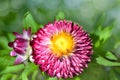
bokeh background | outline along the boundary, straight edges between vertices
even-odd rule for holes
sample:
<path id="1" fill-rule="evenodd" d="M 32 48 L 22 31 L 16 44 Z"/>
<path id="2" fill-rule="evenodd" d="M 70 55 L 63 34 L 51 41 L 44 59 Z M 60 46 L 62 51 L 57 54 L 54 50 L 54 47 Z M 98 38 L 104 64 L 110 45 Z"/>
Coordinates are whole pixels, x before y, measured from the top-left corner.
<path id="1" fill-rule="evenodd" d="M 85 71 L 78 77 L 80 78 L 70 79 L 71 80 L 120 80 L 120 62 L 119 64 L 120 58 L 120 0 L 0 0 L 0 79 L 3 80 L 47 80 L 47 79 L 51 80 L 55 80 L 57 79 L 53 79 L 45 78 L 45 76 L 40 74 L 39 70 L 37 69 L 35 65 L 32 64 L 28 64 L 32 66 L 30 67 L 25 67 L 21 64 L 22 65 L 13 66 L 14 60 L 15 58 L 9 56 L 9 53 L 11 49 L 7 46 L 9 41 L 13 41 L 15 37 L 12 34 L 12 32 L 17 32 L 21 33 L 24 26 L 24 20 L 26 16 L 25 15 L 28 11 L 32 14 L 33 18 L 37 25 L 43 25 L 48 23 L 49 22 L 53 22 L 56 18 L 58 14 L 63 15 L 67 20 L 71 20 L 78 23 L 83 26 L 83 27 L 90 35 L 93 40 L 94 53 L 92 57 L 92 61 L 89 65 L 89 67 L 85 69 Z M 28 74 L 23 73 L 27 70 L 32 68 L 34 65 L 34 69 L 29 72 L 25 72 Z M 30 74 L 32 76 L 34 72 L 34 76 L 31 78 Z M 105 63 L 104 64 L 105 61 L 109 61 Z M 41 75 L 41 77 L 39 76 L 37 75 Z M 103 57 L 98 57 L 101 56 Z"/>

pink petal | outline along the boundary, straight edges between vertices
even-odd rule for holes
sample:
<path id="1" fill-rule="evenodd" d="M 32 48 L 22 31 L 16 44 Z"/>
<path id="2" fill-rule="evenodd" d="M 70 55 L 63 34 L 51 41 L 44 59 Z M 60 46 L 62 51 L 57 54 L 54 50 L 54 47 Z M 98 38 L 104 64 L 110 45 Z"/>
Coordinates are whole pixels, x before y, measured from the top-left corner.
<path id="1" fill-rule="evenodd" d="M 17 52 L 19 54 L 25 54 L 25 50 L 24 50 L 21 48 L 17 47 L 14 49 L 16 53 Z"/>
<path id="2" fill-rule="evenodd" d="M 27 31 L 29 38 L 31 34 L 31 27 L 29 27 Z"/>
<path id="3" fill-rule="evenodd" d="M 20 34 L 16 32 L 13 32 L 13 33 L 17 38 L 21 38 L 24 37 Z"/>
<path id="4" fill-rule="evenodd" d="M 9 47 L 13 47 L 13 42 L 9 42 L 8 45 Z"/>
<path id="5" fill-rule="evenodd" d="M 22 63 L 24 60 L 22 56 L 17 56 L 16 61 L 15 59 L 14 65 L 16 65 Z"/>
<path id="6" fill-rule="evenodd" d="M 29 40 L 30 38 L 30 33 L 28 31 L 24 30 L 23 31 L 23 38 Z"/>
<path id="7" fill-rule="evenodd" d="M 10 56 L 16 56 L 16 52 L 14 50 L 10 52 Z"/>

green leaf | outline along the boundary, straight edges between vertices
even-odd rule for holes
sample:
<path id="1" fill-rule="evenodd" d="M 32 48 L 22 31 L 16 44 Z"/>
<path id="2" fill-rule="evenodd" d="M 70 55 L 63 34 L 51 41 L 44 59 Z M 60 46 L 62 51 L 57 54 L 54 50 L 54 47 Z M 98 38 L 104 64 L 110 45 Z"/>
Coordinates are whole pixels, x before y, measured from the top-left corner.
<path id="1" fill-rule="evenodd" d="M 95 40 L 98 40 L 94 43 L 96 48 L 100 46 L 102 45 L 100 44 L 102 44 L 110 38 L 113 25 L 114 24 L 111 25 L 106 27 L 102 29 L 102 26 L 99 26 L 95 32 L 94 34 L 98 36 L 99 37 Z"/>
<path id="2" fill-rule="evenodd" d="M 0 48 L 5 49 L 10 49 L 10 47 L 8 45 L 8 41 L 6 37 L 5 36 L 1 36 L 0 39 Z"/>
<path id="3" fill-rule="evenodd" d="M 22 73 L 22 79 L 23 79 L 27 80 L 27 76 L 32 73 L 35 72 L 33 71 L 37 69 L 37 66 L 36 65 L 32 63 L 28 63 L 25 68 L 25 69 Z"/>
<path id="4" fill-rule="evenodd" d="M 43 28 L 45 26 L 41 25 L 40 24 L 40 28 Z"/>
<path id="5" fill-rule="evenodd" d="M 17 72 L 23 69 L 24 67 L 24 65 L 22 64 L 14 66 L 7 67 L 4 71 L 3 69 L 2 73 L 1 71 L 0 74 L 3 74 L 13 72 Z"/>
<path id="6" fill-rule="evenodd" d="M 41 80 L 45 79 L 43 80 L 49 80 L 49 77 L 51 80 L 51 77 L 47 75 L 49 74 L 47 74 L 43 71 L 40 70 L 39 74 L 40 73 L 39 77 Z M 53 77 L 53 79 L 54 79 L 54 78 Z"/>
<path id="7" fill-rule="evenodd" d="M 118 62 L 112 62 L 106 59 L 101 56 L 97 57 L 99 58 L 96 58 L 97 63 L 101 65 L 108 66 L 120 66 L 120 63 Z"/>
<path id="8" fill-rule="evenodd" d="M 119 60 L 120 58 L 120 45 L 119 45 L 111 52 L 115 53 L 116 56 Z"/>
<path id="9" fill-rule="evenodd" d="M 116 42 L 114 46 L 115 49 L 119 47 L 120 46 L 120 42 Z"/>
<path id="10" fill-rule="evenodd" d="M 28 80 L 27 75 L 24 73 L 22 73 L 22 80 Z"/>
<path id="11" fill-rule="evenodd" d="M 35 70 L 32 75 L 32 80 L 36 80 L 36 77 L 38 73 L 38 70 Z"/>
<path id="12" fill-rule="evenodd" d="M 52 78 L 49 77 L 48 80 L 58 80 L 56 77 Z M 61 80 L 61 79 L 60 78 L 60 80 Z"/>
<path id="13" fill-rule="evenodd" d="M 75 77 L 75 80 L 81 80 L 80 77 L 76 76 L 78 77 Z"/>
<path id="14" fill-rule="evenodd" d="M 0 51 L 0 57 L 3 56 L 1 57 L 5 56 L 9 56 L 11 50 L 5 49 L 1 50 Z"/>
<path id="15" fill-rule="evenodd" d="M 95 21 L 97 21 L 95 26 L 97 27 L 103 24 L 105 20 L 106 16 L 106 14 L 104 13 L 99 17 L 99 19 Z"/>
<path id="16" fill-rule="evenodd" d="M 36 32 L 39 27 L 40 29 L 40 27 L 35 21 L 31 13 L 29 12 L 28 11 L 25 15 L 24 20 L 23 18 L 23 22 L 24 28 L 28 29 L 30 26 L 32 30 L 32 32 Z"/>
<path id="17" fill-rule="evenodd" d="M 10 52 L 11 50 L 6 49 L 4 50 L 0 50 L 0 70 L 3 70 L 7 67 L 10 66 L 12 66 L 14 62 L 14 60 L 15 58 L 10 56 Z M 0 71 L 0 72 L 1 72 L 2 71 Z"/>
<path id="18" fill-rule="evenodd" d="M 96 48 L 100 46 L 101 45 L 99 39 L 95 44 L 95 46 Z"/>
<path id="19" fill-rule="evenodd" d="M 85 68 L 82 74 L 81 74 L 77 77 L 80 77 L 80 80 L 108 80 L 107 77 L 108 79 L 108 74 L 102 66 L 95 63 L 89 63 L 88 68 Z M 73 79 L 68 79 L 71 80 L 75 80 Z M 79 80 L 79 79 L 78 78 L 78 80 Z"/>
<path id="20" fill-rule="evenodd" d="M 114 71 L 111 69 L 109 75 L 109 80 L 118 80 L 117 76 L 116 76 Z"/>
<path id="21" fill-rule="evenodd" d="M 1 80 L 10 80 L 15 79 L 13 78 L 17 76 L 15 74 L 7 73 L 9 74 L 2 75 L 0 79 Z"/>
<path id="22" fill-rule="evenodd" d="M 13 75 L 11 80 L 16 80 L 18 75 Z M 19 80 L 19 79 L 18 78 L 18 80 Z"/>
<path id="23" fill-rule="evenodd" d="M 106 54 L 106 58 L 113 60 L 117 60 L 118 59 L 114 56 L 116 55 L 114 55 L 110 52 L 108 51 Z"/>
<path id="24" fill-rule="evenodd" d="M 7 36 L 10 41 L 13 41 L 15 39 L 15 35 L 12 34 L 14 33 L 7 33 Z"/>
<path id="25" fill-rule="evenodd" d="M 111 35 L 111 30 L 112 30 L 111 26 L 107 26 L 109 27 L 104 28 L 100 34 L 99 38 L 100 36 L 100 42 L 101 40 L 103 44 Z"/>
<path id="26" fill-rule="evenodd" d="M 94 34 L 96 34 L 98 36 L 101 34 L 102 30 L 102 26 L 101 25 L 97 27 L 97 29 Z"/>
<path id="27" fill-rule="evenodd" d="M 65 16 L 63 12 L 58 12 L 57 17 L 56 15 L 56 20 L 60 20 L 65 18 Z"/>

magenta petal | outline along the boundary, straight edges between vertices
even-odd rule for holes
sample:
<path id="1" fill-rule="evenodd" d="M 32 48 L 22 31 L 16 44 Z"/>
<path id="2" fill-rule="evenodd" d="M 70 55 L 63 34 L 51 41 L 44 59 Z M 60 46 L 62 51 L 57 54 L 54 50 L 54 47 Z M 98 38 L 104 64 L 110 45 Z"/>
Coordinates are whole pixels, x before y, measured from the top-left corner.
<path id="1" fill-rule="evenodd" d="M 31 30 L 29 27 L 28 31 L 26 28 L 26 30 L 24 29 L 22 34 L 16 33 L 18 32 L 14 32 L 12 33 L 16 36 L 15 40 L 9 43 L 8 46 L 13 48 L 14 49 L 10 52 L 10 56 L 16 56 L 17 57 L 14 63 L 15 65 L 18 64 L 23 63 L 21 62 L 26 63 L 24 62 L 28 61 L 29 57 L 31 56 L 31 52 L 32 50 L 30 44 L 29 44 L 31 40 Z"/>
<path id="2" fill-rule="evenodd" d="M 11 50 L 10 56 L 16 56 L 16 52 L 13 50 L 12 52 Z"/>
<path id="3" fill-rule="evenodd" d="M 26 34 L 29 38 L 31 33 L 31 28 L 30 28 L 27 30 L 23 29 L 23 35 L 25 35 Z"/>
<path id="4" fill-rule="evenodd" d="M 16 53 L 17 52 L 19 54 L 25 54 L 25 50 L 24 50 L 21 48 L 17 47 L 14 49 Z"/>
<path id="5" fill-rule="evenodd" d="M 24 60 L 22 56 L 17 56 L 16 61 L 15 59 L 14 65 L 16 65 L 22 63 Z"/>
<path id="6" fill-rule="evenodd" d="M 8 45 L 9 47 L 13 47 L 13 42 L 9 42 Z"/>
<path id="7" fill-rule="evenodd" d="M 31 39 L 30 38 L 30 37 L 27 31 L 25 30 L 23 30 L 23 38 L 27 40 Z"/>
<path id="8" fill-rule="evenodd" d="M 41 27 L 35 34 L 36 37 L 33 38 L 31 45 L 33 50 L 32 54 L 34 61 L 34 63 L 36 63 L 42 71 L 46 72 L 49 76 L 53 77 L 57 77 L 58 79 L 59 80 L 61 78 L 72 78 L 76 75 L 78 75 L 83 72 L 84 68 L 86 68 L 91 59 L 91 54 L 93 53 L 92 48 L 92 42 L 90 38 L 89 39 L 89 34 L 87 34 L 87 32 L 83 30 L 81 26 L 78 25 L 78 24 L 71 21 L 61 20 L 58 21 L 58 20 L 53 23 L 54 24 L 50 23 L 46 25 L 45 26 L 45 27 L 41 29 Z M 74 43 L 71 47 L 73 47 L 70 52 L 68 50 L 68 54 L 64 53 L 67 55 L 62 54 L 65 52 L 60 51 L 57 49 L 55 50 L 58 50 L 58 54 L 56 51 L 56 53 L 48 46 L 52 44 L 51 43 L 55 34 L 56 35 L 62 36 L 63 35 L 59 35 L 59 33 L 61 34 L 61 32 L 69 34 L 72 36 L 72 39 Z M 63 56 L 58 56 L 54 54 L 56 54 L 61 55 Z M 63 36 L 66 37 L 65 40 L 67 37 L 67 36 Z M 66 50 L 68 49 L 70 48 L 66 48 Z M 72 80 L 74 79 L 69 79 Z M 57 37 L 56 38 L 57 40 Z M 53 46 L 52 47 L 53 49 Z"/>
<path id="9" fill-rule="evenodd" d="M 22 38 L 22 35 L 16 32 L 13 32 L 14 35 L 18 38 Z"/>

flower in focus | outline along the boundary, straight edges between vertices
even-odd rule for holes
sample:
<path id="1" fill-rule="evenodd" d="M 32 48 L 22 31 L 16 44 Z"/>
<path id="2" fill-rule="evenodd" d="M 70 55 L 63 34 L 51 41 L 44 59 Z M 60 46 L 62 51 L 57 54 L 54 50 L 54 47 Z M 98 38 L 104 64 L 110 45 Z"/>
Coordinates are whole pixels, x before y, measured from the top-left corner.
<path id="1" fill-rule="evenodd" d="M 16 60 L 15 60 L 14 64 L 19 64 L 23 62 L 24 63 L 26 63 L 28 60 L 29 57 L 30 61 L 33 61 L 31 57 L 32 51 L 32 49 L 30 45 L 31 29 L 30 28 L 27 30 L 23 30 L 23 34 L 19 34 L 15 32 L 14 31 L 14 36 L 15 34 L 16 38 L 12 43 L 11 41 L 8 45 L 14 49 L 10 52 L 11 57 L 12 56 L 17 56 Z"/>
<path id="2" fill-rule="evenodd" d="M 91 39 L 90 39 L 88 34 L 83 30 L 81 26 L 78 26 L 78 24 L 71 22 L 73 21 L 59 20 L 61 21 L 56 21 L 52 24 L 53 23 L 50 23 L 43 28 L 40 28 L 33 39 L 32 43 L 33 53 L 32 53 L 34 61 L 39 67 L 42 71 L 46 72 L 49 76 L 53 77 L 62 78 L 69 78 L 67 77 L 73 78 L 74 75 L 78 75 L 82 72 L 84 68 L 88 67 L 87 64 L 92 60 L 90 59 L 93 52 L 92 49 L 92 43 Z"/>

